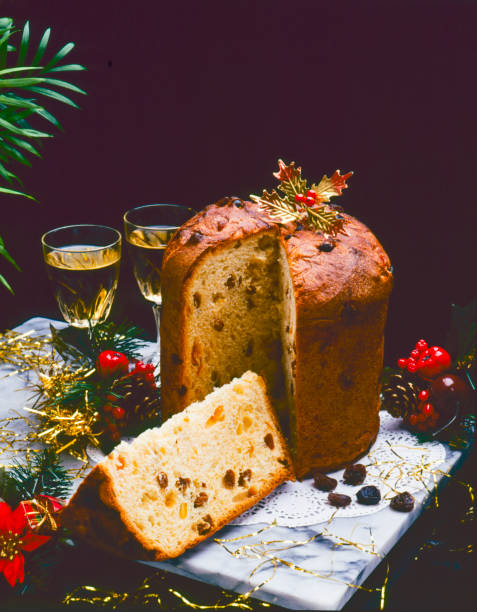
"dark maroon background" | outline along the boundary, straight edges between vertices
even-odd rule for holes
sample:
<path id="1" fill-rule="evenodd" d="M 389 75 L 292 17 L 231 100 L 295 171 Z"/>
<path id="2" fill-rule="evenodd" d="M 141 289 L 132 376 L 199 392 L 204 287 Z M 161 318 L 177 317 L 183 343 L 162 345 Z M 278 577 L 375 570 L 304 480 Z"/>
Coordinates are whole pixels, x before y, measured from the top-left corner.
<path id="1" fill-rule="evenodd" d="M 46 104 L 63 122 L 64 132 L 42 146 L 43 160 L 33 159 L 33 168 L 16 167 L 27 191 L 37 196 L 38 204 L 19 198 L 2 196 L 0 232 L 23 271 L 18 274 L 2 261 L 0 269 L 11 281 L 17 294 L 13 297 L 1 290 L 2 327 L 10 327 L 35 314 L 60 317 L 48 289 L 41 259 L 40 236 L 46 230 L 69 223 L 101 223 L 121 228 L 123 211 L 138 204 L 158 201 L 184 203 L 198 209 L 225 195 L 247 195 L 272 184 L 278 156 L 301 164 L 307 177 L 316 179 L 337 169 L 356 171 L 340 203 L 374 230 L 392 258 L 396 278 L 387 331 L 387 361 L 405 352 L 419 336 L 438 344 L 445 341 L 451 302 L 465 304 L 472 298 L 474 272 L 476 99 L 474 95 L 477 4 L 460 1 L 368 2 L 255 0 L 166 2 L 154 0 L 123 3 L 117 1 L 11 0 L 2 2 L 3 15 L 12 15 L 19 26 L 29 17 L 33 38 L 37 43 L 45 27 L 52 26 L 51 50 L 71 40 L 77 45 L 68 58 L 89 68 L 72 76 L 89 94 L 75 97 L 83 110 L 77 111 L 46 99 Z M 113 316 L 130 318 L 153 334 L 154 325 L 151 310 L 139 295 L 125 257 Z"/>
<path id="2" fill-rule="evenodd" d="M 473 297 L 476 212 L 476 112 L 477 2 L 453 0 L 440 1 L 236 0 L 145 1 L 3 0 L 2 14 L 14 17 L 18 26 L 30 18 L 33 38 L 37 44 L 44 29 L 52 25 L 51 50 L 73 40 L 77 46 L 68 58 L 87 67 L 89 71 L 72 76 L 88 93 L 88 97 L 74 96 L 83 109 L 79 112 L 46 99 L 46 104 L 60 119 L 66 130 L 42 146 L 43 160 L 33 159 L 33 168 L 17 167 L 25 187 L 40 203 L 1 195 L 0 232 L 23 271 L 19 274 L 0 260 L 0 271 L 8 276 L 17 293 L 13 297 L 0 288 L 1 327 L 11 327 L 34 315 L 59 316 L 42 265 L 40 235 L 50 228 L 73 223 L 101 223 L 121 228 L 123 212 L 138 204 L 158 201 L 184 203 L 198 209 L 227 194 L 244 196 L 273 185 L 277 157 L 302 164 L 306 177 L 317 178 L 336 169 L 356 171 L 340 203 L 374 230 L 393 260 L 396 281 L 389 314 L 386 361 L 390 363 L 421 336 L 438 345 L 445 342 L 451 303 L 465 304 Z M 434 518 L 427 511 L 390 554 L 389 610 L 469 609 L 475 574 L 467 555 L 445 552 L 457 542 L 467 547 L 466 531 L 460 531 L 459 508 L 467 506 L 466 491 L 453 478 Z M 54 575 L 51 593 L 63 593 L 79 584 L 113 584 L 116 590 L 138 588 L 146 568 L 133 564 L 122 566 L 99 554 L 77 549 Z M 154 335 L 154 323 L 150 307 L 139 295 L 125 256 L 113 317 L 128 317 Z M 377 609 L 377 597 L 360 590 L 346 607 L 350 610 Z M 382 563 L 366 584 L 372 588 L 384 581 L 385 567 Z M 475 481 L 475 471 L 468 460 L 458 478 Z M 216 595 L 205 594 L 200 602 L 216 601 Z"/>

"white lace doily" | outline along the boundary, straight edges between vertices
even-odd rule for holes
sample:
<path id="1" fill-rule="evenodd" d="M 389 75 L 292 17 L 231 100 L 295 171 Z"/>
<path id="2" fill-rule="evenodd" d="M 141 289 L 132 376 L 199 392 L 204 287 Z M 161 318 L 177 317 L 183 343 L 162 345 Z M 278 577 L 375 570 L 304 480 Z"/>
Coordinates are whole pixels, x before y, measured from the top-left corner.
<path id="1" fill-rule="evenodd" d="M 358 486 L 351 486 L 343 483 L 343 469 L 327 475 L 337 480 L 338 484 L 334 492 L 349 495 L 352 500 L 349 506 L 337 509 L 328 502 L 328 493 L 315 489 L 312 478 L 300 482 L 286 482 L 231 523 L 241 525 L 276 522 L 279 526 L 296 527 L 307 526 L 327 521 L 336 510 L 336 517 L 352 517 L 371 514 L 389 506 L 389 500 L 399 491 L 414 492 L 427 486 L 432 477 L 432 471 L 444 460 L 446 455 L 444 446 L 438 442 L 419 443 L 413 434 L 402 428 L 401 421 L 382 411 L 380 415 L 381 423 L 379 433 L 373 446 L 367 455 L 358 461 L 367 467 L 367 475 L 364 483 Z M 381 491 L 381 500 L 379 504 L 371 506 L 359 504 L 356 499 L 356 493 L 365 485 L 374 485 Z"/>
<path id="2" fill-rule="evenodd" d="M 240 525 L 276 522 L 278 526 L 297 527 L 312 525 L 327 521 L 336 510 L 339 517 L 352 517 L 374 513 L 388 506 L 390 498 L 398 492 L 408 491 L 412 493 L 427 486 L 432 477 L 432 472 L 446 457 L 445 447 L 437 441 L 431 442 L 419 443 L 413 434 L 402 428 L 402 421 L 391 416 L 386 411 L 380 411 L 380 428 L 376 441 L 366 456 L 357 461 L 367 467 L 367 477 L 362 485 L 352 486 L 343 483 L 343 469 L 327 475 L 339 481 L 334 492 L 349 495 L 352 501 L 349 506 L 337 509 L 328 503 L 328 494 L 313 487 L 313 478 L 297 482 L 287 482 L 278 487 L 275 491 L 230 523 Z M 374 485 L 380 490 L 381 500 L 378 504 L 369 506 L 359 504 L 356 499 L 356 493 L 365 485 Z M 103 452 L 95 447 L 88 447 L 88 456 L 93 464 L 105 458 Z M 132 437 L 124 440 L 132 441 Z"/>

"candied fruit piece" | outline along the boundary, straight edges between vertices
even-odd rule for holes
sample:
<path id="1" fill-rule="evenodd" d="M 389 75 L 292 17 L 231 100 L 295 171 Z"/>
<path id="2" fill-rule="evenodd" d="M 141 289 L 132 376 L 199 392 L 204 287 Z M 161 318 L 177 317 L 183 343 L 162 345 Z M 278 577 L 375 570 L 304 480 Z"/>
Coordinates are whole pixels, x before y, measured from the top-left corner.
<path id="1" fill-rule="evenodd" d="M 351 498 L 347 495 L 335 493 L 329 493 L 328 498 L 329 503 L 332 505 L 336 507 L 344 507 L 348 506 L 351 502 Z"/>
<path id="2" fill-rule="evenodd" d="M 400 493 L 391 499 L 390 506 L 393 509 L 402 512 L 410 512 L 414 507 L 414 502 L 415 502 L 414 498 L 410 493 L 406 491 L 407 492 Z"/>
<path id="3" fill-rule="evenodd" d="M 326 475 L 318 472 L 314 474 L 314 487 L 322 491 L 332 491 L 336 488 L 337 484 L 337 480 Z"/>
<path id="4" fill-rule="evenodd" d="M 163 488 L 167 488 L 168 484 L 168 477 L 166 473 L 164 472 L 160 472 L 157 476 L 157 481 L 160 487 Z"/>
<path id="5" fill-rule="evenodd" d="M 248 482 L 250 482 L 252 476 L 252 472 L 249 468 L 239 473 L 238 485 L 244 487 L 245 485 L 246 487 Z"/>
<path id="6" fill-rule="evenodd" d="M 354 464 L 347 467 L 344 472 L 343 477 L 344 483 L 351 485 L 359 485 L 363 483 L 365 479 L 366 475 L 366 467 L 362 464 Z"/>
<path id="7" fill-rule="evenodd" d="M 235 485 L 235 473 L 233 470 L 229 469 L 230 470 L 227 470 L 223 478 L 223 484 L 228 488 L 233 488 Z"/>
<path id="8" fill-rule="evenodd" d="M 275 446 L 273 437 L 271 433 L 267 433 L 264 438 L 264 441 L 267 446 L 272 450 L 274 449 L 274 445 Z"/>
<path id="9" fill-rule="evenodd" d="M 194 508 L 200 507 L 204 505 L 208 500 L 208 494 L 204 492 L 200 492 L 198 496 L 195 498 L 194 503 Z"/>
<path id="10" fill-rule="evenodd" d="M 381 495 L 379 490 L 376 486 L 368 485 L 370 486 L 365 486 L 360 489 L 357 494 L 357 500 L 360 504 L 367 505 L 375 505 L 379 503 L 381 499 Z"/>

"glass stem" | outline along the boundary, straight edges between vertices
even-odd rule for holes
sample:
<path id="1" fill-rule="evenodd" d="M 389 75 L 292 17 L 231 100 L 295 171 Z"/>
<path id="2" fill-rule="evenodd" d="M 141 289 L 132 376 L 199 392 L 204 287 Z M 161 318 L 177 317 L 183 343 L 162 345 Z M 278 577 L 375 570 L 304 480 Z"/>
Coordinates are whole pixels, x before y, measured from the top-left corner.
<path id="1" fill-rule="evenodd" d="M 156 324 L 157 338 L 157 348 L 159 354 L 160 352 L 160 324 L 161 306 L 160 304 L 154 303 L 152 307 L 155 319 Z"/>

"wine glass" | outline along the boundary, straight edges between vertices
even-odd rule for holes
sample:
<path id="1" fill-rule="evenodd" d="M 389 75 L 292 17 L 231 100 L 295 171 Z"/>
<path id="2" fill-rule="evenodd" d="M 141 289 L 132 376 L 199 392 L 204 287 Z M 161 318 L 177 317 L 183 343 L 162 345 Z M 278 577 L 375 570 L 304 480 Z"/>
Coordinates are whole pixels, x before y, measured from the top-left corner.
<path id="1" fill-rule="evenodd" d="M 191 208 L 174 204 L 150 204 L 133 208 L 124 214 L 125 235 L 137 283 L 144 298 L 152 303 L 156 323 L 157 341 L 158 351 L 160 343 L 160 315 L 162 302 L 161 281 L 161 269 L 164 251 L 169 241 L 177 229 L 195 213 Z"/>
<path id="2" fill-rule="evenodd" d="M 109 315 L 117 287 L 120 266 L 122 237 L 119 231 L 105 226 L 84 224 L 60 227 L 44 234 L 41 239 L 44 260 L 57 303 L 65 321 L 73 327 L 90 329 L 97 324 L 105 321 Z"/>

